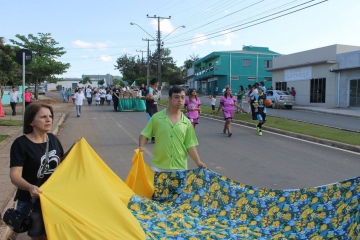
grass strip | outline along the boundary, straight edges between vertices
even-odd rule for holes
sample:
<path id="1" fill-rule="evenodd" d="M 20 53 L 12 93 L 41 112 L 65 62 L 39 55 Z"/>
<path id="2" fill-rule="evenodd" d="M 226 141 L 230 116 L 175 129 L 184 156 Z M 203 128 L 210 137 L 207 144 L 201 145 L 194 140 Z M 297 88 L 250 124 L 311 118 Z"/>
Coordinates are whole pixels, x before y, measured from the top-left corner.
<path id="1" fill-rule="evenodd" d="M 267 116 L 267 120 L 264 126 L 268 126 L 273 128 L 287 131 L 306 135 L 318 138 L 323 139 L 344 143 L 357 146 L 360 145 L 360 133 L 343 130 L 329 127 L 322 126 L 314 124 L 291 120 L 282 118 L 278 118 L 270 116 Z M 251 115 L 243 113 L 239 114 L 235 113 L 234 119 L 250 123 L 256 124 L 259 121 L 252 120 Z M 208 114 L 212 114 L 211 107 L 207 106 L 201 106 L 202 113 Z M 159 103 L 163 105 L 168 106 L 168 101 L 164 100 L 160 100 Z M 216 116 L 222 116 L 220 114 Z"/>
<path id="2" fill-rule="evenodd" d="M 1 120 L 0 118 L 0 126 L 23 126 L 23 121 L 21 120 Z"/>
<path id="3" fill-rule="evenodd" d="M 1 142 L 11 136 L 7 135 L 0 135 L 0 142 Z"/>

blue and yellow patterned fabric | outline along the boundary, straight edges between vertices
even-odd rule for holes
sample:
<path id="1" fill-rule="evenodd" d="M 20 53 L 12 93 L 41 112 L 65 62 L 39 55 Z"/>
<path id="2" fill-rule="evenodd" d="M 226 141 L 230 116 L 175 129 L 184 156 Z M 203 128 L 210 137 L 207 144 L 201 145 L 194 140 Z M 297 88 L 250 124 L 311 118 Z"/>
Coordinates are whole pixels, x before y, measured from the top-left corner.
<path id="1" fill-rule="evenodd" d="M 153 200 L 135 195 L 131 198 L 128 207 L 140 223 L 148 239 L 317 239 L 359 239 L 360 231 L 359 201 L 360 195 L 359 177 L 329 185 L 313 188 L 290 190 L 278 190 L 253 187 L 235 182 L 208 169 L 196 169 L 171 173 L 155 173 L 155 178 Z"/>

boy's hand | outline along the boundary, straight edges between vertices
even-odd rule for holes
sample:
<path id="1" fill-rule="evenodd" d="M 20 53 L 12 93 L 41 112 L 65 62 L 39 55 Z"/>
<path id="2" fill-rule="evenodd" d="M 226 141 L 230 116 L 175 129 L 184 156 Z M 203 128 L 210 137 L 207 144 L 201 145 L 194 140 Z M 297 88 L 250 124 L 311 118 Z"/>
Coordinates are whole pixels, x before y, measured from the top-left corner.
<path id="1" fill-rule="evenodd" d="M 206 166 L 203 162 L 199 161 L 197 164 L 198 167 L 205 168 Z"/>

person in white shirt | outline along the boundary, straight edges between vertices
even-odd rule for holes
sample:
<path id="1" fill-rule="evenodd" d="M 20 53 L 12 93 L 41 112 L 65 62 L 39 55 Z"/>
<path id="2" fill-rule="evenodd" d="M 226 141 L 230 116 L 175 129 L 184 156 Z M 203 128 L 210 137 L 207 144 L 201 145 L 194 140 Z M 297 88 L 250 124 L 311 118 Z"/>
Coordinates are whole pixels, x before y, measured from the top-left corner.
<path id="1" fill-rule="evenodd" d="M 106 96 L 106 91 L 104 87 L 103 86 L 101 90 L 100 88 L 99 94 L 100 92 L 100 105 L 104 105 L 105 100 Z"/>
<path id="2" fill-rule="evenodd" d="M 112 98 L 112 96 L 110 92 L 109 91 L 106 95 L 106 100 L 108 104 L 109 105 L 110 105 Z"/>
<path id="3" fill-rule="evenodd" d="M 95 101 L 96 105 L 100 105 L 100 94 L 98 89 L 97 92 L 95 94 Z"/>
<path id="4" fill-rule="evenodd" d="M 92 90 L 89 84 L 88 86 L 85 91 L 86 91 L 86 96 L 88 104 L 89 105 L 91 105 L 92 101 Z"/>
<path id="5" fill-rule="evenodd" d="M 223 96 L 224 94 L 225 93 L 227 88 L 229 88 L 229 85 L 227 83 L 222 91 Z"/>
<path id="6" fill-rule="evenodd" d="M 80 117 L 81 115 L 81 107 L 84 103 L 85 105 L 85 97 L 83 93 L 81 87 L 80 89 L 79 87 L 78 92 L 76 92 L 74 96 L 75 100 L 76 109 L 77 113 L 77 117 Z"/>
<path id="7" fill-rule="evenodd" d="M 18 101 L 19 95 L 17 91 L 16 92 L 16 87 L 14 86 L 12 86 L 12 90 L 8 93 L 10 96 L 10 103 L 12 111 L 12 116 L 15 116 L 16 114 L 16 106 Z"/>

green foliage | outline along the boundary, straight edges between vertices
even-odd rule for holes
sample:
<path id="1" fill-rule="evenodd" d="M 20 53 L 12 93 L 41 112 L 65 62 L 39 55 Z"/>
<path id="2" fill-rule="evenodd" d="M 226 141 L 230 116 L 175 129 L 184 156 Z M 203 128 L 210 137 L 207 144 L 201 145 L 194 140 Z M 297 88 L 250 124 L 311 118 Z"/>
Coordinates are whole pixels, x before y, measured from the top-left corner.
<path id="1" fill-rule="evenodd" d="M 57 90 L 61 90 L 62 89 L 62 85 L 57 85 L 56 88 Z"/>
<path id="2" fill-rule="evenodd" d="M 145 84 L 146 86 L 147 82 L 147 78 L 145 77 L 139 77 L 134 81 L 136 81 L 136 85 L 139 86 L 142 84 Z"/>
<path id="3" fill-rule="evenodd" d="M 116 85 L 120 85 L 118 84 L 122 81 L 118 79 L 113 79 L 113 84 Z"/>
<path id="4" fill-rule="evenodd" d="M 101 85 L 102 85 L 106 82 L 105 81 L 103 78 L 102 80 L 98 81 L 98 86 Z"/>
<path id="5" fill-rule="evenodd" d="M 84 85 L 88 83 L 92 84 L 91 78 L 89 77 L 85 77 L 83 80 L 79 81 L 79 84 L 84 84 Z"/>
<path id="6" fill-rule="evenodd" d="M 114 65 L 115 69 L 118 69 L 123 76 L 123 80 L 131 84 L 135 80 L 139 79 L 143 77 L 146 78 L 147 72 L 147 62 L 143 61 L 137 56 L 129 56 L 125 54 L 120 57 L 116 60 L 117 65 Z M 162 82 L 169 82 L 170 77 L 173 72 L 179 72 L 180 70 L 176 65 L 176 63 L 171 56 L 171 51 L 168 49 L 161 49 L 161 72 Z M 156 51 L 150 55 L 149 62 L 149 66 L 151 76 L 150 79 L 157 76 L 158 68 L 158 52 Z"/>
<path id="7" fill-rule="evenodd" d="M 0 85 L 2 86 L 6 85 L 11 82 L 14 85 L 18 85 L 15 81 L 16 77 L 19 75 L 17 71 L 19 68 L 19 66 L 14 60 L 16 53 L 17 49 L 12 46 L 4 44 L 4 40 L 3 37 L 0 37 Z"/>
<path id="8" fill-rule="evenodd" d="M 63 47 L 56 47 L 59 43 L 55 41 L 52 37 L 50 33 L 38 33 L 38 37 L 31 34 L 27 36 L 17 34 L 16 36 L 20 41 L 10 39 L 10 42 L 17 46 L 17 47 L 29 49 L 32 53 L 32 59 L 31 63 L 27 67 L 27 71 L 31 72 L 31 76 L 27 78 L 27 84 L 34 84 L 37 88 L 39 83 L 45 80 L 56 81 L 55 75 L 60 75 L 66 72 L 66 70 L 70 67 L 70 63 L 62 63 L 56 59 L 59 58 L 66 53 Z M 37 98 L 37 95 L 34 96 Z"/>

